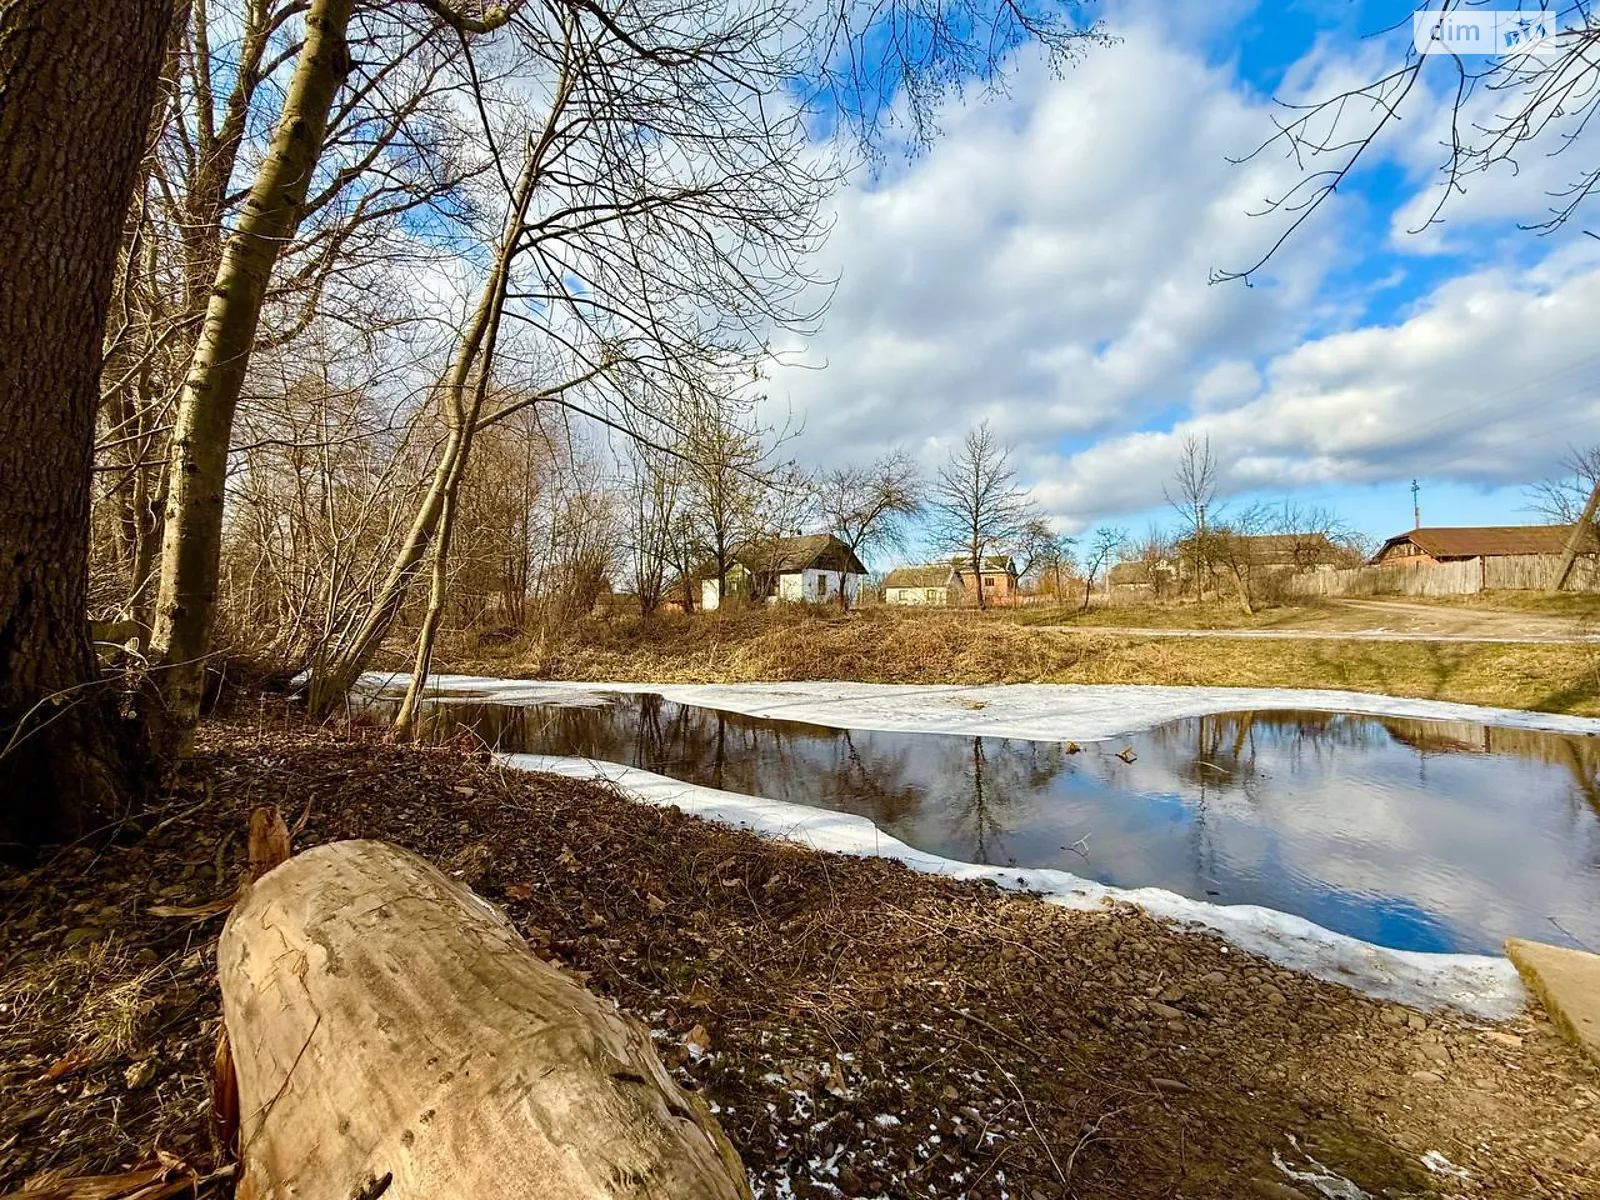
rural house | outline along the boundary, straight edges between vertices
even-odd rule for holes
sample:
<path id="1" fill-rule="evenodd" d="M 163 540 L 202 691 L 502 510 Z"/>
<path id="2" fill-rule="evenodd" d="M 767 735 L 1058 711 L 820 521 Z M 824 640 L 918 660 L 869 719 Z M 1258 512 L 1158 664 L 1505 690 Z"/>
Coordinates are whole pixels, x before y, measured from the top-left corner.
<path id="1" fill-rule="evenodd" d="M 982 589 L 983 602 L 987 604 L 1006 605 L 1017 603 L 1020 595 L 1020 582 L 1014 561 L 1008 555 L 987 555 L 981 560 L 982 571 L 974 575 L 971 560 L 965 556 L 952 557 L 950 564 L 956 583 L 960 587 L 964 602 L 974 604 L 978 603 L 980 585 Z"/>
<path id="2" fill-rule="evenodd" d="M 1418 528 L 1387 540 L 1372 559 L 1374 565 L 1417 565 L 1534 555 L 1556 556 L 1563 553 L 1572 529 L 1570 525 Z"/>
<path id="3" fill-rule="evenodd" d="M 1254 568 L 1291 572 L 1359 566 L 1359 556 L 1320 533 L 1253 534 L 1207 533 L 1204 554 L 1193 537 L 1181 539 L 1177 545 L 1181 568 L 1202 560 L 1234 562 Z"/>
<path id="4" fill-rule="evenodd" d="M 1158 598 L 1177 589 L 1180 566 L 1164 558 L 1155 561 L 1127 560 L 1119 562 L 1112 566 L 1105 576 L 1105 589 L 1114 600 L 1131 600 L 1152 597 Z"/>
<path id="5" fill-rule="evenodd" d="M 900 567 L 890 572 L 884 583 L 884 599 L 886 604 L 904 606 L 950 606 L 957 585 L 955 570 L 949 563 Z"/>
<path id="6" fill-rule="evenodd" d="M 847 600 L 854 603 L 869 575 L 857 556 L 836 537 L 829 533 L 771 539 L 744 544 L 733 551 L 734 563 L 726 573 L 729 598 L 772 603 L 779 601 L 823 603 L 838 600 L 842 591 Z M 707 611 L 721 608 L 722 600 L 714 564 L 701 570 L 701 605 Z"/>

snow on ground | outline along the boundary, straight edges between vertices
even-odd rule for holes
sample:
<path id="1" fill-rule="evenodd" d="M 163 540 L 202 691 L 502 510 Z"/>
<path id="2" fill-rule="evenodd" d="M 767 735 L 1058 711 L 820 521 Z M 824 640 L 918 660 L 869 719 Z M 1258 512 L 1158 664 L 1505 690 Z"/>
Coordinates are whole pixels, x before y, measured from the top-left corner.
<path id="1" fill-rule="evenodd" d="M 444 675 L 430 679 L 429 695 L 466 694 L 504 704 L 603 703 L 603 693 L 658 693 L 667 700 L 762 718 L 808 722 L 829 727 L 892 732 L 925 732 L 1048 740 L 1100 741 L 1180 719 L 1232 711 L 1311 710 L 1456 721 L 1582 734 L 1600 734 L 1600 719 L 1330 690 L 1035 684 L 987 685 L 894 685 L 824 682 L 699 685 L 547 682 Z M 371 690 L 402 683 L 406 677 L 369 673 L 362 684 Z"/>
<path id="2" fill-rule="evenodd" d="M 539 682 L 447 675 L 430 680 L 430 694 L 511 704 L 601 704 L 606 693 L 656 692 L 668 700 L 763 718 L 810 722 L 836 728 L 1081 741 L 1103 740 L 1184 718 L 1240 710 L 1309 710 L 1461 721 L 1581 734 L 1600 734 L 1600 720 L 1377 695 L 1316 690 L 1029 684 L 962 687 L 841 683 L 674 685 Z M 519 768 L 610 780 L 640 801 L 679 808 L 705 818 L 832 852 L 897 859 L 916 870 L 963 880 L 985 880 L 1071 908 L 1091 908 L 1113 901 L 1135 903 L 1155 916 L 1205 926 L 1240 948 L 1379 998 L 1426 1008 L 1449 1004 L 1487 1019 L 1508 1019 L 1520 1011 L 1526 997 L 1513 966 L 1502 957 L 1398 951 L 1351 938 L 1290 914 L 1253 905 L 1223 906 L 1190 899 L 1160 888 L 1116 889 L 1058 870 L 1004 868 L 960 862 L 916 849 L 889 836 L 864 817 L 692 785 L 638 769 L 583 759 L 511 754 L 503 759 Z M 362 683 L 371 692 L 393 687 L 405 677 L 370 673 Z"/>

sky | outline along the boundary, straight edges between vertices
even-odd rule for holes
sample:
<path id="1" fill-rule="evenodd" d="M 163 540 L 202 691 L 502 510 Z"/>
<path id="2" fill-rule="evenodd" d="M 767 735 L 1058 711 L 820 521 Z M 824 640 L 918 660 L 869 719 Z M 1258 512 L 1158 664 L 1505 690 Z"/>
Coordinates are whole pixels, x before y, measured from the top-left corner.
<path id="1" fill-rule="evenodd" d="M 1139 532 L 1172 516 L 1162 497 L 1184 436 L 1210 437 L 1230 504 L 1282 499 L 1331 506 L 1354 528 L 1380 539 L 1411 527 L 1414 478 L 1424 526 L 1537 522 L 1526 485 L 1558 474 L 1567 448 L 1600 442 L 1600 354 L 1589 315 L 1600 311 L 1598 211 L 1544 237 L 1528 231 L 1581 164 L 1538 147 L 1452 198 L 1444 224 L 1425 223 L 1437 196 L 1452 77 L 1446 60 L 1426 71 L 1410 104 L 1336 196 L 1247 284 L 1210 282 L 1214 272 L 1247 268 L 1282 234 L 1285 219 L 1259 210 L 1303 176 L 1281 151 L 1237 162 L 1272 133 L 1280 101 L 1321 97 L 1374 77 L 1398 61 L 1395 41 L 1380 31 L 1411 12 L 1405 0 L 1110 0 L 1089 8 L 1118 40 L 1054 76 L 1031 51 L 1017 56 L 1003 94 L 972 90 L 946 104 L 938 141 L 919 153 L 892 145 L 833 199 L 834 228 L 819 269 L 838 281 L 820 333 L 787 346 L 766 382 L 771 407 L 801 430 L 784 450 L 806 465 L 828 466 L 903 446 L 932 469 L 975 422 L 987 419 L 1012 445 L 1021 480 L 1064 533 L 1108 523 Z"/>

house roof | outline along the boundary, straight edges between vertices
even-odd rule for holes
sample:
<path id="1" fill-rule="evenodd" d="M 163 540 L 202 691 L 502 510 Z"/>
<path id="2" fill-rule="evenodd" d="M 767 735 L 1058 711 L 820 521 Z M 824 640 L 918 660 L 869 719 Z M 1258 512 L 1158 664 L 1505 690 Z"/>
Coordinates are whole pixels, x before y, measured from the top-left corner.
<path id="1" fill-rule="evenodd" d="M 732 553 L 732 560 L 754 574 L 788 574 L 815 567 L 852 574 L 867 574 L 866 568 L 844 543 L 832 534 L 821 533 L 753 541 L 737 546 Z M 716 574 L 715 562 L 707 562 L 696 573 L 699 578 L 714 578 Z"/>
<path id="2" fill-rule="evenodd" d="M 988 572 L 992 571 L 1005 573 L 1014 572 L 1014 564 L 1011 556 L 1000 554 L 994 554 L 983 557 L 981 571 Z M 969 568 L 971 564 L 970 556 L 958 555 L 951 557 L 950 566 L 958 573 L 963 572 Z"/>
<path id="3" fill-rule="evenodd" d="M 1286 565 L 1303 566 L 1321 563 L 1335 563 L 1352 558 L 1351 553 L 1337 545 L 1324 534 L 1320 533 L 1297 533 L 1232 535 L 1239 551 L 1253 561 L 1265 565 Z M 1180 547 L 1192 546 L 1195 539 L 1189 536 L 1180 541 Z"/>
<path id="4" fill-rule="evenodd" d="M 1540 526 L 1451 527 L 1420 528 L 1392 537 L 1386 541 L 1376 557 L 1380 558 L 1391 548 L 1408 540 L 1429 556 L 1436 558 L 1464 558 L 1513 555 L 1546 555 L 1562 553 L 1572 529 L 1571 525 L 1544 525 Z"/>
<path id="5" fill-rule="evenodd" d="M 948 564 L 933 564 L 906 566 L 897 568 L 889 573 L 884 582 L 885 588 L 930 588 L 947 587 L 951 581 L 954 569 Z"/>

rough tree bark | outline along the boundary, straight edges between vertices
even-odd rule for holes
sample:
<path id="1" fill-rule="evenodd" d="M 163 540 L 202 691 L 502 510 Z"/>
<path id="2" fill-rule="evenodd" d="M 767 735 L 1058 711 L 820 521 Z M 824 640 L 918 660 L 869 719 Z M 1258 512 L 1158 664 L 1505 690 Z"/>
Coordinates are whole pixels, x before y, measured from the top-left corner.
<path id="1" fill-rule="evenodd" d="M 78 6 L 54 0 L 0 0 L 0 302 L 0 573 L 0 842 L 32 844 L 81 833 L 135 792 L 146 768 L 108 689 L 99 683 L 86 620 L 90 473 L 102 343 L 125 213 L 137 172 L 170 24 L 171 0 L 103 0 Z"/>
<path id="2" fill-rule="evenodd" d="M 229 917 L 217 951 L 223 1011 L 238 1083 L 240 1197 L 339 1200 L 382 1194 L 386 1200 L 479 1200 L 483 1197 L 561 1197 L 573 1200 L 749 1200 L 738 1157 L 701 1101 L 674 1085 L 642 1027 L 533 954 L 504 916 L 421 859 L 380 842 L 348 841 L 318 847 L 269 872 L 251 887 Z"/>
<path id="3" fill-rule="evenodd" d="M 293 238 L 322 146 L 331 104 L 349 69 L 346 35 L 353 0 L 313 0 L 305 19 L 305 38 L 269 150 L 222 255 L 172 432 L 160 580 L 152 646 L 161 668 L 167 715 L 176 750 L 186 751 L 202 702 L 220 567 L 226 467 L 235 412 L 256 337 L 263 302 L 280 249 Z"/>

